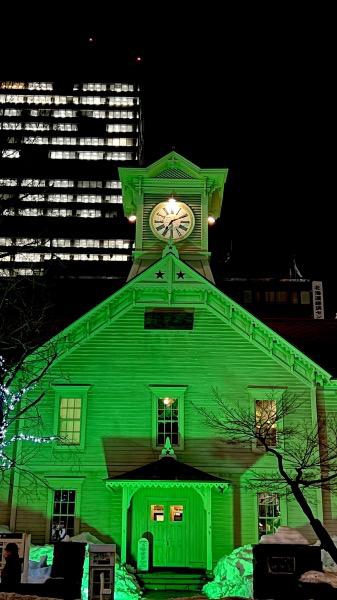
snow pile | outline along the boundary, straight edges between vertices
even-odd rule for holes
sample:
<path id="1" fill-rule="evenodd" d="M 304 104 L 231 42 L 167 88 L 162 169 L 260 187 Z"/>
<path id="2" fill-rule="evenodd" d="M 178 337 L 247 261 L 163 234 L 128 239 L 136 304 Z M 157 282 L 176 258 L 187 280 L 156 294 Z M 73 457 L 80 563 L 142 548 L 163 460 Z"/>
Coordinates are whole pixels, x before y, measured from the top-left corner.
<path id="1" fill-rule="evenodd" d="M 264 544 L 292 544 L 309 545 L 308 541 L 300 532 L 295 529 L 284 526 L 279 526 L 275 533 L 261 536 L 259 543 Z"/>
<path id="2" fill-rule="evenodd" d="M 229 596 L 240 596 L 244 598 L 252 598 L 253 588 L 253 564 L 252 545 L 246 545 L 236 549 L 230 554 L 220 559 L 214 570 L 214 580 L 205 585 L 202 590 L 208 598 L 217 599 Z"/>
<path id="3" fill-rule="evenodd" d="M 321 550 L 321 559 L 322 557 L 323 570 L 326 570 L 332 572 L 337 573 L 337 567 L 336 563 L 332 560 L 331 556 L 324 550 Z M 334 543 L 337 548 L 337 536 L 331 536 Z M 319 540 L 313 545 L 317 546 L 321 546 L 321 542 Z"/>

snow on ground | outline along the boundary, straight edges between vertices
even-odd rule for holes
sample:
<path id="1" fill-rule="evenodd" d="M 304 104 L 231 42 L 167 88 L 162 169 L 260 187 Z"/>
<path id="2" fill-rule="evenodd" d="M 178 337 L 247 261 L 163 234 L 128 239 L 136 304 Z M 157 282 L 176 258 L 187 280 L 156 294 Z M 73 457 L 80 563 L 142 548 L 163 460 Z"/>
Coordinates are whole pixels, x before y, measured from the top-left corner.
<path id="1" fill-rule="evenodd" d="M 245 545 L 234 550 L 233 552 L 219 560 L 214 570 L 214 580 L 206 584 L 203 588 L 203 593 L 209 598 L 216 599 L 223 598 L 227 596 L 240 596 L 243 598 L 252 598 L 253 588 L 253 557 L 251 545 Z"/>

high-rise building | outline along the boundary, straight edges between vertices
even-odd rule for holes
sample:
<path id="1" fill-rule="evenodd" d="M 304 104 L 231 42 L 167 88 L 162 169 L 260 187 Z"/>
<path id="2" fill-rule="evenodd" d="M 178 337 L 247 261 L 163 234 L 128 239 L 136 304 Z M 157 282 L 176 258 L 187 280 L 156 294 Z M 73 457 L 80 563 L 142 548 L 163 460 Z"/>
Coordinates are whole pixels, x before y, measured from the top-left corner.
<path id="1" fill-rule="evenodd" d="M 141 95 L 139 84 L 132 80 L 79 82 L 69 81 L 0 81 L 0 272 L 2 276 L 42 274 L 49 272 L 68 278 L 105 278 L 124 277 L 129 269 L 128 261 L 131 256 L 133 240 L 133 228 L 123 215 L 121 187 L 118 177 L 118 165 L 137 165 L 141 161 L 143 145 L 142 130 Z"/>

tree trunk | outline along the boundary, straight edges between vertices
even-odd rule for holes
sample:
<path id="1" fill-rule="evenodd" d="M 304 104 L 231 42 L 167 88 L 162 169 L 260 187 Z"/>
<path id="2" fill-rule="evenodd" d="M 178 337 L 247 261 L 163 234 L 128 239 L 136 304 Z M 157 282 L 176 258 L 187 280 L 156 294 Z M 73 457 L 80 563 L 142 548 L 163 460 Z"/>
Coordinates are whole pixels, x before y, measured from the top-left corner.
<path id="1" fill-rule="evenodd" d="M 320 520 L 315 518 L 309 505 L 303 493 L 297 484 L 291 485 L 292 492 L 295 498 L 302 509 L 304 513 L 308 518 L 311 525 L 321 543 L 323 549 L 327 551 L 331 557 L 333 561 L 337 564 L 337 548 L 334 543 L 330 535 Z"/>

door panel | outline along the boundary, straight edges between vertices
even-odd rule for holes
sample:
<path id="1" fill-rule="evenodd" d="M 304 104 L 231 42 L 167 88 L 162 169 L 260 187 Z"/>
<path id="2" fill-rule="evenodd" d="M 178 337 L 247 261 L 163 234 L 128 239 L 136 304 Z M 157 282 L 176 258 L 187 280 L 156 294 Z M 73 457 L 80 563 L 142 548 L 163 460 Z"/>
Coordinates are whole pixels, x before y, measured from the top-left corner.
<path id="1" fill-rule="evenodd" d="M 194 489 L 158 489 L 153 490 L 143 489 L 138 491 L 132 500 L 131 545 L 131 558 L 136 564 L 137 558 L 137 545 L 140 537 L 149 537 L 152 554 L 152 565 L 158 567 L 187 567 L 204 568 L 206 564 L 205 521 L 205 512 L 200 496 Z"/>
<path id="2" fill-rule="evenodd" d="M 157 497 L 148 499 L 148 529 L 151 533 L 153 537 L 153 567 L 181 567 L 186 566 L 187 526 L 188 513 L 187 508 L 187 503 L 185 498 L 179 498 L 179 503 L 173 499 L 165 498 L 161 498 L 160 503 L 155 503 Z"/>

